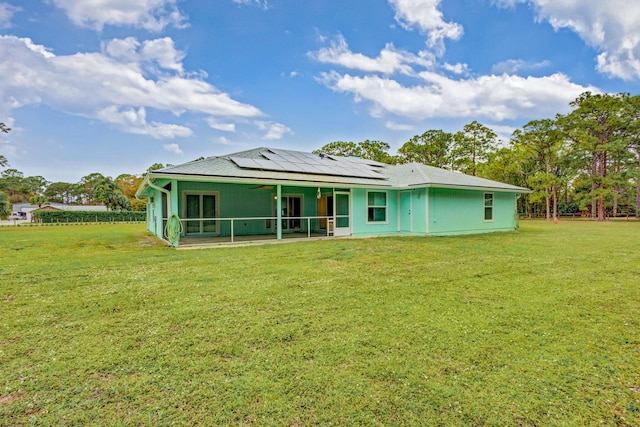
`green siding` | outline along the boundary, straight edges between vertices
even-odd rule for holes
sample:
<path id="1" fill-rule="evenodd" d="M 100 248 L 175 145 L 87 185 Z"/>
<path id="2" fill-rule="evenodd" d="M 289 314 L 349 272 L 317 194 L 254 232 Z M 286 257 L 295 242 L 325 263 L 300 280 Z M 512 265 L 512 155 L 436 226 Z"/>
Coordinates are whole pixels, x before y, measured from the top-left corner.
<path id="1" fill-rule="evenodd" d="M 351 234 L 355 236 L 400 235 L 446 235 L 515 230 L 515 201 L 518 194 L 505 192 L 493 192 L 493 221 L 484 221 L 484 191 L 434 188 L 421 188 L 406 190 L 374 190 L 362 188 L 355 188 L 350 191 Z M 172 212 L 184 219 L 184 192 L 217 193 L 218 218 L 235 218 L 276 217 L 276 186 L 262 187 L 257 185 L 158 180 L 155 185 L 163 187 L 171 182 L 171 202 Z M 317 187 L 302 187 L 282 186 L 282 196 L 299 196 L 301 200 L 301 217 L 317 216 Z M 276 234 L 275 220 L 247 220 L 234 220 L 234 235 Z M 159 237 L 163 237 L 162 204 L 162 192 L 149 188 L 146 193 L 154 198 L 154 202 L 148 204 L 149 213 L 147 229 Z M 369 223 L 367 191 L 382 191 L 387 194 L 386 221 L 382 223 Z M 231 234 L 231 221 L 219 221 L 216 234 L 226 236 Z M 307 220 L 301 220 L 299 231 L 307 231 Z M 310 222 L 312 231 L 318 231 L 318 222 L 314 220 Z M 323 195 L 332 194 L 333 188 L 321 188 Z M 283 232 L 294 232 L 285 226 Z M 405 210 L 409 208 L 409 217 Z"/>
<path id="2" fill-rule="evenodd" d="M 368 190 L 369 191 L 381 191 L 387 193 L 387 220 L 383 223 L 367 223 L 367 216 L 368 206 L 367 201 L 367 189 L 357 188 L 351 191 L 352 199 L 351 203 L 352 209 L 352 235 L 357 236 L 362 236 L 389 235 L 398 233 L 398 218 L 397 201 L 398 195 L 396 190 Z"/>
<path id="3" fill-rule="evenodd" d="M 179 184 L 179 215 L 182 219 L 184 212 L 184 192 L 216 192 L 218 196 L 219 218 L 239 218 L 276 217 L 276 187 L 262 187 L 255 185 L 207 183 L 186 181 Z M 282 196 L 301 196 L 301 216 L 317 216 L 317 188 L 282 186 Z M 275 221 L 262 219 L 258 220 L 247 220 L 234 221 L 234 235 L 266 234 L 276 233 Z M 231 234 L 231 221 L 220 221 L 217 234 L 226 236 Z M 302 226 L 306 231 L 306 223 Z M 312 228 L 316 227 L 314 221 Z"/>
<path id="4" fill-rule="evenodd" d="M 494 196 L 493 221 L 484 221 L 484 191 L 431 188 L 429 192 L 429 234 L 440 235 L 462 234 L 497 231 L 507 231 L 515 229 L 515 193 L 493 192 Z"/>

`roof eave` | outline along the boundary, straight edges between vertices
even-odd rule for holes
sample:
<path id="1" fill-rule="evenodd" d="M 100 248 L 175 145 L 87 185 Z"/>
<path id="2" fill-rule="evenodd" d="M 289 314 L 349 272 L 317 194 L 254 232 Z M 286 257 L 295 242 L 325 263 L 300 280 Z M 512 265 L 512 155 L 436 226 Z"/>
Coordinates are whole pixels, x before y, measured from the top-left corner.
<path id="1" fill-rule="evenodd" d="M 194 174 L 152 173 L 154 178 L 174 179 L 183 180 L 193 180 L 205 182 L 230 183 L 256 185 L 254 184 L 267 185 L 295 185 L 308 187 L 329 186 L 340 188 L 362 187 L 375 188 L 392 188 L 392 186 L 387 180 L 381 180 L 380 184 L 374 183 L 349 183 L 327 180 L 317 180 L 312 179 L 306 180 L 300 180 L 273 178 L 245 177 L 236 177 Z"/>
<path id="2" fill-rule="evenodd" d="M 440 183 L 421 183 L 417 184 L 412 184 L 401 188 L 445 188 L 449 189 L 474 190 L 478 190 L 499 192 L 522 193 L 530 193 L 533 191 L 526 188 L 516 187 L 512 188 L 494 187 L 490 186 L 460 185 Z"/>

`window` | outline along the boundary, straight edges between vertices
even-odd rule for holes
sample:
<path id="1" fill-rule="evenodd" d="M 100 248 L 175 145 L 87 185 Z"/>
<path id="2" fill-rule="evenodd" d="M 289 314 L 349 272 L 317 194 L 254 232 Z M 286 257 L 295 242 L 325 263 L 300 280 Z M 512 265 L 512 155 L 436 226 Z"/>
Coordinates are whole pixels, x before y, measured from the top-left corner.
<path id="1" fill-rule="evenodd" d="M 487 221 L 493 221 L 493 193 L 485 193 L 484 196 L 484 220 Z"/>
<path id="2" fill-rule="evenodd" d="M 375 192 L 367 192 L 367 222 L 386 222 L 387 220 L 386 216 L 387 208 L 387 192 Z"/>

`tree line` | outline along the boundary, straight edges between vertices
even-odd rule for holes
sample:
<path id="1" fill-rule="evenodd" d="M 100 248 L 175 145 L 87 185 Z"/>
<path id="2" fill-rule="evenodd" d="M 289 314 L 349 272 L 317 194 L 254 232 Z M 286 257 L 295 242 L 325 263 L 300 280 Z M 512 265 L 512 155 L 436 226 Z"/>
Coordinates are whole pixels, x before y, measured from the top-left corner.
<path id="1" fill-rule="evenodd" d="M 147 208 L 145 202 L 135 199 L 135 193 L 144 177 L 148 171 L 159 169 L 166 166 L 158 163 L 153 165 L 142 175 L 122 174 L 115 178 L 98 173 L 92 173 L 83 177 L 77 183 L 61 182 L 50 182 L 41 176 L 26 176 L 17 169 L 11 168 L 6 158 L 0 154 L 0 166 L 7 168 L 0 173 L 0 219 L 10 215 L 11 204 L 22 203 L 29 203 L 40 207 L 50 203 L 57 203 L 73 205 L 105 205 L 110 211 L 143 211 Z M 3 132 L 11 131 L 4 124 L 0 123 Z"/>
<path id="2" fill-rule="evenodd" d="M 404 143 L 395 155 L 389 154 L 390 145 L 382 141 L 364 141 L 359 143 L 340 141 L 330 143 L 313 152 L 340 155 L 351 155 L 391 164 L 416 162 L 529 188 L 533 191 L 518 200 L 518 210 L 521 215 L 542 215 L 549 219 L 555 219 L 561 214 L 578 214 L 602 221 L 608 216 L 637 215 L 640 210 L 640 97 L 627 94 L 597 94 L 586 92 L 570 103 L 572 111 L 566 115 L 559 114 L 551 119 L 532 120 L 513 133 L 506 146 L 492 129 L 476 121 L 467 124 L 459 131 L 428 130 Z"/>

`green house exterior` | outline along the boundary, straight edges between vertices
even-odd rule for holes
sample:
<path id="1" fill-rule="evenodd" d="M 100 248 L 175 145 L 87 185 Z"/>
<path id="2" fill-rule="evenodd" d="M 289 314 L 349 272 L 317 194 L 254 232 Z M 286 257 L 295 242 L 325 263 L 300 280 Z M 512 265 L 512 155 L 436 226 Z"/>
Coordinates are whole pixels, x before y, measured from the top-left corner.
<path id="1" fill-rule="evenodd" d="M 516 199 L 528 189 L 419 164 L 387 165 L 363 159 L 307 153 L 296 151 L 260 148 L 224 156 L 213 157 L 149 172 L 136 195 L 147 198 L 147 229 L 174 246 L 202 242 L 234 242 L 267 238 L 365 236 L 412 235 L 417 236 L 465 234 L 515 230 L 516 225 Z"/>

